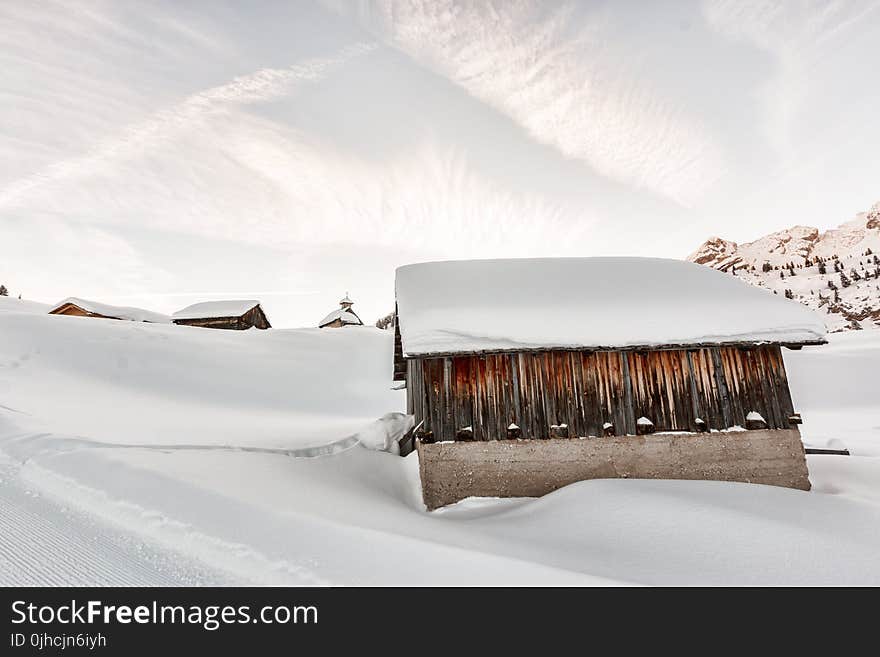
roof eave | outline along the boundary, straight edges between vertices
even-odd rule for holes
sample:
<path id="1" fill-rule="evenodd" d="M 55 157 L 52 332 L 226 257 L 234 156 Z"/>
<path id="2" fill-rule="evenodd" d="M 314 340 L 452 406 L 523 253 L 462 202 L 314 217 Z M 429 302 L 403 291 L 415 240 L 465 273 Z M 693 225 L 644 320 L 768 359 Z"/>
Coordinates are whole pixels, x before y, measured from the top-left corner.
<path id="1" fill-rule="evenodd" d="M 234 316 L 210 317 L 193 317 L 173 318 L 172 320 L 173 322 L 182 321 L 214 321 L 240 319 L 244 316 L 242 315 L 232 315 Z"/>
<path id="2" fill-rule="evenodd" d="M 630 352 L 644 351 L 688 350 L 721 347 L 754 348 L 764 346 L 778 346 L 792 349 L 799 349 L 804 346 L 817 346 L 829 343 L 825 338 L 807 341 L 738 341 L 695 343 L 679 343 L 644 345 L 576 347 L 568 346 L 528 347 L 501 349 L 469 350 L 442 352 L 411 353 L 404 351 L 403 356 L 404 360 L 417 359 L 474 356 L 520 353 L 563 352 L 599 352 L 622 351 Z"/>

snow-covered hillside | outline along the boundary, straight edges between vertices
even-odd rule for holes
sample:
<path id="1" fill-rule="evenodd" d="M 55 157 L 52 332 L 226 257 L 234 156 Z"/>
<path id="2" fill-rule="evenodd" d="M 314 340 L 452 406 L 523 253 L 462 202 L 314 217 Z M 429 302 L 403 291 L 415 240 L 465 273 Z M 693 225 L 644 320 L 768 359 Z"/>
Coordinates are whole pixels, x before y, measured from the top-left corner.
<path id="1" fill-rule="evenodd" d="M 603 480 L 578 483 L 538 500 L 472 500 L 429 514 L 421 503 L 416 453 L 403 458 L 343 441 L 382 414 L 403 410 L 403 392 L 391 390 L 392 333 L 366 327 L 331 330 L 223 331 L 7 311 L 0 316 L 0 584 L 600 584 L 610 582 L 657 584 L 880 584 L 880 412 L 874 392 L 880 364 L 880 331 L 833 336 L 830 345 L 786 353 L 797 409 L 804 414 L 805 440 L 818 445 L 846 442 L 854 457 L 809 457 L 813 492 L 721 482 Z M 320 458 L 296 457 L 326 444 L 348 447 Z"/>
<path id="2" fill-rule="evenodd" d="M 33 431 L 72 434 L 109 443 L 215 445 L 295 449 L 313 446 L 350 435 L 384 412 L 400 410 L 404 394 L 391 389 L 392 356 L 387 334 L 370 326 L 329 332 L 315 329 L 238 332 L 76 317 L 8 313 L 0 319 L 3 351 L 0 361 L 0 403 L 17 411 L 17 426 Z"/>
<path id="3" fill-rule="evenodd" d="M 0 313 L 10 312 L 19 313 L 26 313 L 43 314 L 48 313 L 52 307 L 51 305 L 32 301 L 19 299 L 15 297 L 0 296 Z"/>
<path id="4" fill-rule="evenodd" d="M 748 282 L 794 299 L 825 314 L 827 327 L 832 331 L 880 327 L 880 202 L 871 209 L 837 228 L 822 233 L 816 228 L 797 226 L 768 235 L 753 242 L 740 244 L 715 237 L 708 240 L 689 256 L 688 260 L 734 274 Z"/>

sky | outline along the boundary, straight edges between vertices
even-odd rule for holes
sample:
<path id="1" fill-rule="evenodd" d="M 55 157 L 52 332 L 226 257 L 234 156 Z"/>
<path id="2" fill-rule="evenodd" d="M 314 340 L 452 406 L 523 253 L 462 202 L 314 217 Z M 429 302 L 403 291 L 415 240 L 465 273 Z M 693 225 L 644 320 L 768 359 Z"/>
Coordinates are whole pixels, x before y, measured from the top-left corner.
<path id="1" fill-rule="evenodd" d="M 681 0 L 677 2 L 510 0 L 459 2 L 448 0 L 357 0 L 224 2 L 220 0 L 5 0 L 0 3 L 0 282 L 26 298 L 52 303 L 71 295 L 168 313 L 199 300 L 260 298 L 274 326 L 315 326 L 347 291 L 366 324 L 394 309 L 394 267 L 417 261 L 493 257 L 630 255 L 684 258 L 711 235 L 744 242 L 796 224 L 833 228 L 880 200 L 880 86 L 877 82 L 880 1 Z"/>

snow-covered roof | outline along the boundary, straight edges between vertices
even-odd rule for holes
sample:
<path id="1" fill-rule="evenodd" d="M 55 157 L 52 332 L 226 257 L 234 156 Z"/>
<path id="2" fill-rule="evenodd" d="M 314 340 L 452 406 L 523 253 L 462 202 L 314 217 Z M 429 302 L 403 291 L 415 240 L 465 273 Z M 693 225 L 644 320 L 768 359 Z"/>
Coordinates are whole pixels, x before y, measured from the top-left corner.
<path id="1" fill-rule="evenodd" d="M 176 312 L 172 316 L 172 320 L 200 319 L 219 318 L 240 317 L 261 303 L 256 300 L 219 300 L 217 301 L 200 302 L 186 307 Z"/>
<path id="2" fill-rule="evenodd" d="M 166 315 L 134 307 L 125 307 L 112 305 L 74 297 L 70 297 L 56 304 L 49 310 L 49 314 L 53 314 L 67 304 L 72 304 L 87 312 L 122 320 L 157 323 L 171 323 L 171 318 Z"/>
<path id="3" fill-rule="evenodd" d="M 752 287 L 731 275 L 684 261 L 650 258 L 605 258 L 586 258 L 483 260 L 422 263 L 396 269 L 396 295 L 403 350 L 405 356 L 533 349 L 613 349 L 673 345 L 696 345 L 737 343 L 813 343 L 823 341 L 826 331 L 821 317 L 800 304 Z"/>
<path id="4" fill-rule="evenodd" d="M 319 324 L 319 328 L 331 323 L 339 318 L 344 325 L 363 325 L 358 316 L 351 311 L 340 308 L 327 315 Z"/>

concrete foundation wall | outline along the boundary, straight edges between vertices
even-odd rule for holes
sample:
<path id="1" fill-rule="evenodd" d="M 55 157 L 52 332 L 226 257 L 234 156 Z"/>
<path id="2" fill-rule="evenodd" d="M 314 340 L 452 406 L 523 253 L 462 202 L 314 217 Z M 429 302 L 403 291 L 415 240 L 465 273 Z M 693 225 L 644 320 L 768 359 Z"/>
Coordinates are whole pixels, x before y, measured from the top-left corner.
<path id="1" fill-rule="evenodd" d="M 579 439 L 512 440 L 418 444 L 418 451 L 424 503 L 432 510 L 470 496 L 493 497 L 540 496 L 577 481 L 603 478 L 716 480 L 766 484 L 806 490 L 810 489 L 804 450 L 798 429 L 727 432 L 660 434 Z"/>

